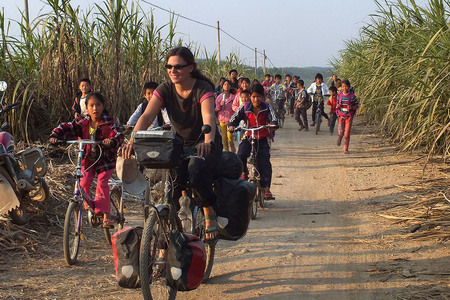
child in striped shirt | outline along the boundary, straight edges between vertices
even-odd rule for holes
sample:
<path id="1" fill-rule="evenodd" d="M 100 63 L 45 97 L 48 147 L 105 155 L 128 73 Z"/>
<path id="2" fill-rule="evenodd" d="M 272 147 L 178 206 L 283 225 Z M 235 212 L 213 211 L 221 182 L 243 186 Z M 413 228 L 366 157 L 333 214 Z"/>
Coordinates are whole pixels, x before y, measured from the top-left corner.
<path id="1" fill-rule="evenodd" d="M 349 80 L 343 80 L 342 83 L 342 92 L 338 96 L 336 107 L 336 111 L 339 119 L 338 124 L 338 136 L 337 145 L 340 146 L 343 138 L 345 137 L 344 146 L 344 153 L 347 154 L 350 152 L 348 150 L 349 146 L 351 129 L 354 113 L 358 107 L 358 102 L 356 97 L 350 90 L 351 86 Z"/>

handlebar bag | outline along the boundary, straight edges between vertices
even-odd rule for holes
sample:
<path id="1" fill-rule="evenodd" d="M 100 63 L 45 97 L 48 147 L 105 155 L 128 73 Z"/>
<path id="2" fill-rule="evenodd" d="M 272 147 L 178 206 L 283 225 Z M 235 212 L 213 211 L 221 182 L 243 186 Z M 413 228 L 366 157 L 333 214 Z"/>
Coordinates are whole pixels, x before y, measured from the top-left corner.
<path id="1" fill-rule="evenodd" d="M 203 278 L 206 265 L 206 252 L 204 243 L 195 235 L 187 234 L 174 231 L 169 234 L 169 241 L 166 271 L 166 281 L 169 286 L 178 291 L 187 291 L 195 289 L 201 284 Z"/>
<path id="2" fill-rule="evenodd" d="M 114 261 L 116 272 L 116 279 L 119 285 L 120 286 L 126 288 L 138 288 L 141 286 L 139 278 L 139 260 L 140 244 L 142 233 L 142 227 L 138 227 L 134 228 L 130 227 L 126 227 L 115 233 L 111 238 L 112 246 L 114 257 Z"/>
<path id="3" fill-rule="evenodd" d="M 175 167 L 181 157 L 183 149 L 183 142 L 181 137 L 177 135 L 175 131 L 137 131 L 134 136 L 134 149 L 139 163 L 145 167 L 151 169 L 166 169 Z"/>
<path id="4" fill-rule="evenodd" d="M 244 237 L 247 231 L 250 220 L 251 212 L 251 205 L 256 193 L 256 185 L 240 178 L 236 179 L 219 178 L 219 179 L 215 181 L 215 191 L 217 198 L 217 203 L 216 212 L 219 225 L 219 238 L 226 240 L 231 240 L 235 241 Z"/>

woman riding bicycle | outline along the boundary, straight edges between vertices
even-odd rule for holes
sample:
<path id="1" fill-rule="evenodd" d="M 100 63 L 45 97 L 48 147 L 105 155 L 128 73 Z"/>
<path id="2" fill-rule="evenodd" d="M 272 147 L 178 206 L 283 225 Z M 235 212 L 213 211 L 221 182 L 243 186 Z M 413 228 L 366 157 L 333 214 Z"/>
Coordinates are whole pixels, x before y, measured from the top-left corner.
<path id="1" fill-rule="evenodd" d="M 216 197 L 212 189 L 214 168 L 222 151 L 222 141 L 215 125 L 214 84 L 200 72 L 191 51 L 185 47 L 179 47 L 169 51 L 166 57 L 166 68 L 170 79 L 157 87 L 146 109 L 134 127 L 134 131 L 146 130 L 156 117 L 161 108 L 166 108 L 173 128 L 183 140 L 185 146 L 197 146 L 197 155 L 205 159 L 192 158 L 188 161 L 182 161 L 177 168 L 177 187 L 175 191 L 174 199 L 178 199 L 181 195 L 180 185 L 184 185 L 189 178 L 190 186 L 196 194 L 197 204 L 202 207 L 205 214 L 206 240 L 214 240 L 218 235 L 218 225 L 213 207 L 216 201 Z M 129 158 L 133 151 L 133 137 L 123 149 L 123 158 Z M 194 145 L 201 134 L 202 125 L 210 125 L 212 129 L 210 133 L 204 135 L 198 144 Z"/>

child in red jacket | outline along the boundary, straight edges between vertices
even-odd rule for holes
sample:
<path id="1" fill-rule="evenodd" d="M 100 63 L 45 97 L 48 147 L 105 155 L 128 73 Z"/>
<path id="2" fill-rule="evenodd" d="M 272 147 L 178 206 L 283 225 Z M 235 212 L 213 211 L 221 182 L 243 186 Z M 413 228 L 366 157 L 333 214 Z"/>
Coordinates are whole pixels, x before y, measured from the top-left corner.
<path id="1" fill-rule="evenodd" d="M 336 86 L 332 86 L 329 88 L 330 94 L 330 98 L 327 102 L 326 104 L 330 106 L 330 112 L 329 116 L 330 118 L 329 123 L 330 131 L 330 135 L 333 135 L 336 122 L 338 118 L 336 110 L 337 100 L 337 90 Z"/>
<path id="2" fill-rule="evenodd" d="M 229 131 L 234 131 L 242 119 L 248 124 L 247 128 L 257 127 L 270 124 L 274 125 L 278 125 L 278 121 L 272 108 L 268 103 L 264 102 L 264 87 L 260 84 L 256 84 L 251 87 L 251 102 L 248 102 L 240 106 L 238 111 L 232 116 L 228 124 Z M 261 186 L 265 191 L 265 200 L 273 200 L 274 198 L 270 191 L 270 187 L 272 176 L 272 167 L 270 161 L 270 145 L 268 139 L 270 136 L 270 130 L 266 128 L 255 132 L 256 141 L 255 145 L 258 150 L 256 158 L 256 162 L 260 176 L 260 182 Z M 238 155 L 242 160 L 244 168 L 244 174 L 248 174 L 247 159 L 250 155 L 251 149 L 251 144 L 248 139 L 244 139 L 239 146 Z M 246 134 L 250 135 L 250 131 Z"/>
<path id="3" fill-rule="evenodd" d="M 63 123 L 54 129 L 49 140 L 51 143 L 55 143 L 59 140 L 68 140 L 77 138 L 101 141 L 101 146 L 95 145 L 87 145 L 85 151 L 85 156 L 82 162 L 82 171 L 84 175 L 81 179 L 80 185 L 86 193 L 90 196 L 90 186 L 97 172 L 97 185 L 94 203 L 94 212 L 97 214 L 104 213 L 103 227 L 110 228 L 114 226 L 114 220 L 110 216 L 110 198 L 108 182 L 111 177 L 115 167 L 117 155 L 117 150 L 124 139 L 123 135 L 119 131 L 118 123 L 113 117 L 109 115 L 105 109 L 105 101 L 103 97 L 100 93 L 92 93 L 87 95 L 86 102 L 88 116 L 78 116 L 74 121 L 67 123 Z M 102 153 L 99 158 L 100 152 L 98 147 L 102 147 Z"/>

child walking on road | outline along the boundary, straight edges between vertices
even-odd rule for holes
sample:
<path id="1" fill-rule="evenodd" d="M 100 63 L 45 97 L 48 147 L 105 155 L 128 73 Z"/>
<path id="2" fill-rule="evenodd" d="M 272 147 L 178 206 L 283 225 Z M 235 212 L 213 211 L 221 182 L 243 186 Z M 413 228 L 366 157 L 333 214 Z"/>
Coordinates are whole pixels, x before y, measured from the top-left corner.
<path id="1" fill-rule="evenodd" d="M 300 126 L 298 130 L 301 131 L 304 129 L 308 132 L 307 110 L 308 109 L 310 105 L 309 96 L 304 88 L 304 81 L 300 79 L 297 83 L 297 87 L 299 91 L 297 97 L 297 99 L 295 103 L 295 120 L 299 123 L 299 127 Z"/>
<path id="2" fill-rule="evenodd" d="M 348 150 L 349 146 L 351 129 L 353 118 L 353 113 L 358 107 L 358 102 L 355 95 L 349 90 L 351 86 L 349 80 L 343 80 L 342 83 L 342 92 L 338 96 L 336 108 L 339 119 L 338 124 L 338 136 L 337 145 L 340 146 L 341 144 L 342 138 L 345 138 L 344 145 L 344 153 L 347 154 L 350 152 Z"/>
<path id="3" fill-rule="evenodd" d="M 336 122 L 336 121 L 338 117 L 336 112 L 337 98 L 337 87 L 335 86 L 331 86 L 329 90 L 330 90 L 330 98 L 327 102 L 326 104 L 330 106 L 330 131 L 330 135 L 333 135 Z"/>
<path id="4" fill-rule="evenodd" d="M 218 120 L 219 118 L 223 146 L 225 151 L 229 151 L 231 150 L 234 154 L 236 150 L 234 144 L 234 140 L 233 133 L 227 131 L 228 122 L 234 112 L 233 109 L 233 102 L 236 96 L 231 93 L 232 86 L 230 80 L 225 80 L 222 85 L 223 93 L 219 94 L 216 99 L 215 104 L 215 110 L 218 111 Z"/>

